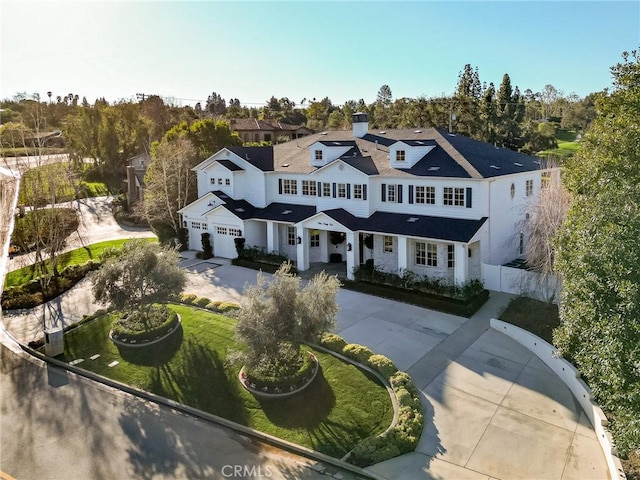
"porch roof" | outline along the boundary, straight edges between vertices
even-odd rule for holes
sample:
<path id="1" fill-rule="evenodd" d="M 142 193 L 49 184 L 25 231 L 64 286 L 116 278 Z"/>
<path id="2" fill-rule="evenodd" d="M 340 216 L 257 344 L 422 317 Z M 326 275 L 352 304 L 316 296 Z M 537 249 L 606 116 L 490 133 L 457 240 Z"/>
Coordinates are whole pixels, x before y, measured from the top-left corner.
<path id="1" fill-rule="evenodd" d="M 462 242 L 469 242 L 486 221 L 487 216 L 478 220 L 458 219 L 454 218 L 406 214 L 402 213 L 376 212 L 367 218 L 356 217 L 343 209 L 335 209 L 322 212 L 353 231 L 360 231 L 387 234 L 401 235 L 447 241 Z"/>
<path id="2" fill-rule="evenodd" d="M 300 205 L 275 202 L 263 208 L 259 208 L 255 207 L 245 200 L 236 200 L 219 191 L 214 193 L 225 202 L 222 206 L 243 220 L 256 219 L 277 221 L 291 223 L 296 223 L 309 217 L 316 213 L 316 206 Z"/>

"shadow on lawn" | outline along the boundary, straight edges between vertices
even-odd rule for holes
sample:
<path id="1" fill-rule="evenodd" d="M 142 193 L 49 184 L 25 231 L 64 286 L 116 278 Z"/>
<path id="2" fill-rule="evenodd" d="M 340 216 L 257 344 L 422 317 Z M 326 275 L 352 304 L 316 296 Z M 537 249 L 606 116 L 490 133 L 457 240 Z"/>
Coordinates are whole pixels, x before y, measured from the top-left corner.
<path id="1" fill-rule="evenodd" d="M 162 340 L 161 342 L 143 347 L 126 346 L 116 345 L 118 349 L 120 356 L 129 363 L 146 366 L 159 367 L 171 361 L 181 347 L 183 336 L 183 330 L 180 324 L 176 331 L 170 336 Z"/>
<path id="2" fill-rule="evenodd" d="M 248 415 L 244 407 L 239 390 L 239 383 L 228 380 L 234 376 L 228 372 L 217 351 L 193 340 L 189 339 L 181 343 L 180 350 L 174 361 L 160 365 L 151 374 L 150 390 L 154 393 L 167 397 L 196 408 L 245 425 L 248 423 Z"/>
<path id="3" fill-rule="evenodd" d="M 335 405 L 336 399 L 333 391 L 323 374 L 322 366 L 320 367 L 316 377 L 310 386 L 301 392 L 290 397 L 272 399 L 263 397 L 255 397 L 268 419 L 277 426 L 288 428 L 303 428 L 309 430 L 313 430 L 326 420 Z"/>

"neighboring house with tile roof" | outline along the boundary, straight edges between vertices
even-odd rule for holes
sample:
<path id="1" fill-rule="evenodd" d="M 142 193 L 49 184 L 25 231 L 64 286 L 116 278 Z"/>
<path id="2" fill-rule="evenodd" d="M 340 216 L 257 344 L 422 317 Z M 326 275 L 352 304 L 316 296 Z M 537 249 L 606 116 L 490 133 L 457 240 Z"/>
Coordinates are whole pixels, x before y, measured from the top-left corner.
<path id="1" fill-rule="evenodd" d="M 239 119 L 233 119 L 229 120 L 231 133 L 237 133 L 244 143 L 252 143 L 269 142 L 276 143 L 281 139 L 292 140 L 306 136 L 313 132 L 305 126 L 288 124 L 273 120 L 260 120 L 252 118 L 243 118 Z"/>
<path id="2" fill-rule="evenodd" d="M 500 265 L 522 256 L 525 239 L 521 229 L 527 217 L 527 207 L 540 189 L 545 175 L 549 175 L 554 169 L 542 169 L 538 158 L 508 150 L 433 128 L 423 129 L 369 131 L 366 114 L 354 114 L 353 131 L 332 131 L 317 133 L 292 141 L 267 147 L 226 147 L 196 166 L 199 199 L 179 211 L 189 232 L 191 249 L 201 249 L 200 233 L 210 232 L 216 256 L 231 258 L 236 256 L 234 237 L 244 237 L 247 245 L 286 255 L 303 271 L 313 262 L 328 262 L 338 254 L 346 261 L 346 276 L 352 278 L 355 267 L 369 261 L 383 270 L 395 272 L 406 270 L 460 284 L 472 279 L 482 279 L 482 264 Z M 340 232 L 345 240 L 335 245 L 331 241 L 340 238 L 331 232 Z"/>

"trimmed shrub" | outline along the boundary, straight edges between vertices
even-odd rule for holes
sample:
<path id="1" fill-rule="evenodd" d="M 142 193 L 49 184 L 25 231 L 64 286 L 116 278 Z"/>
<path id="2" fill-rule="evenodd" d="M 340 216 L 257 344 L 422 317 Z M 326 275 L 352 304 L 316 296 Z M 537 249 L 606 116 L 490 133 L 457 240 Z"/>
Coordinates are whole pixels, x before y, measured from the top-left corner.
<path id="1" fill-rule="evenodd" d="M 208 303 L 204 308 L 209 309 L 207 310 L 217 311 L 219 306 L 222 302 L 220 301 L 212 301 Z"/>
<path id="2" fill-rule="evenodd" d="M 176 326 L 178 325 L 178 315 L 174 312 L 170 311 L 165 305 L 158 306 L 154 305 L 147 311 L 137 310 L 115 321 L 112 328 L 113 334 L 115 338 L 129 341 L 134 340 L 138 342 L 145 340 L 153 340 L 166 334 Z"/>
<path id="3" fill-rule="evenodd" d="M 365 364 L 368 360 L 374 353 L 368 347 L 357 344 L 347 344 L 343 349 L 342 353 L 349 358 Z"/>
<path id="4" fill-rule="evenodd" d="M 384 377 L 388 379 L 396 373 L 398 372 L 398 369 L 390 359 L 383 355 L 377 354 L 373 354 L 367 361 L 367 365 L 374 369 Z"/>
<path id="5" fill-rule="evenodd" d="M 197 295 L 193 294 L 184 294 L 180 295 L 180 300 L 182 303 L 189 304 L 193 304 L 193 302 L 197 299 Z"/>
<path id="6" fill-rule="evenodd" d="M 276 389 L 286 392 L 300 387 L 308 381 L 313 373 L 315 363 L 313 361 L 310 354 L 307 350 L 302 350 L 301 361 L 296 371 L 291 375 L 284 378 L 271 376 L 245 368 L 247 376 L 247 380 L 255 390 L 261 390 L 266 387 L 271 393 Z"/>
<path id="7" fill-rule="evenodd" d="M 205 297 L 198 297 L 192 301 L 193 305 L 198 307 L 205 308 L 210 302 L 211 304 L 211 300 Z"/>
<path id="8" fill-rule="evenodd" d="M 233 302 L 220 302 L 217 308 L 220 312 L 226 313 L 224 312 L 229 312 L 240 309 L 240 307 L 237 303 Z"/>
<path id="9" fill-rule="evenodd" d="M 343 338 L 338 335 L 331 333 L 324 333 L 320 340 L 320 345 L 328 349 L 337 353 L 343 353 L 343 349 L 347 344 Z"/>

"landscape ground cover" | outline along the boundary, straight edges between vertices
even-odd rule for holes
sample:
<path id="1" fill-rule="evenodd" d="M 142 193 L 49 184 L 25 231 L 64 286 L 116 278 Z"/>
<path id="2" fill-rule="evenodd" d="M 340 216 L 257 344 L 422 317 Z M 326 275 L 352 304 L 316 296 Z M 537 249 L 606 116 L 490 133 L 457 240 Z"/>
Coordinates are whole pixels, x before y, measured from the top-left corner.
<path id="1" fill-rule="evenodd" d="M 240 366 L 227 361 L 227 354 L 238 347 L 234 333 L 235 319 L 182 305 L 169 305 L 181 316 L 183 328 L 160 344 L 143 348 L 118 348 L 107 337 L 114 315 L 106 315 L 69 332 L 65 337 L 65 352 L 62 360 L 66 362 L 84 358 L 77 366 L 118 381 L 174 400 L 290 441 L 336 457 L 341 457 L 367 436 L 381 433 L 391 424 L 393 409 L 387 390 L 375 378 L 353 366 L 325 353 L 314 351 L 320 363 L 321 370 L 318 376 L 306 390 L 292 397 L 283 399 L 263 399 L 255 397 L 242 388 L 237 378 Z M 119 364 L 109 367 L 116 360 Z M 93 355 L 100 355 L 91 361 Z"/>
<path id="2" fill-rule="evenodd" d="M 91 260 L 99 260 L 100 256 L 106 249 L 113 248 L 118 248 L 131 239 L 118 239 L 87 245 L 59 255 L 58 260 L 58 267 L 60 270 L 71 265 L 79 265 Z M 23 285 L 37 278 L 41 271 L 40 267 L 36 264 L 33 264 L 8 273 L 5 280 L 5 288 Z M 148 237 L 146 241 L 157 241 L 156 237 Z M 51 270 L 50 262 L 47 261 L 46 269 Z"/>

